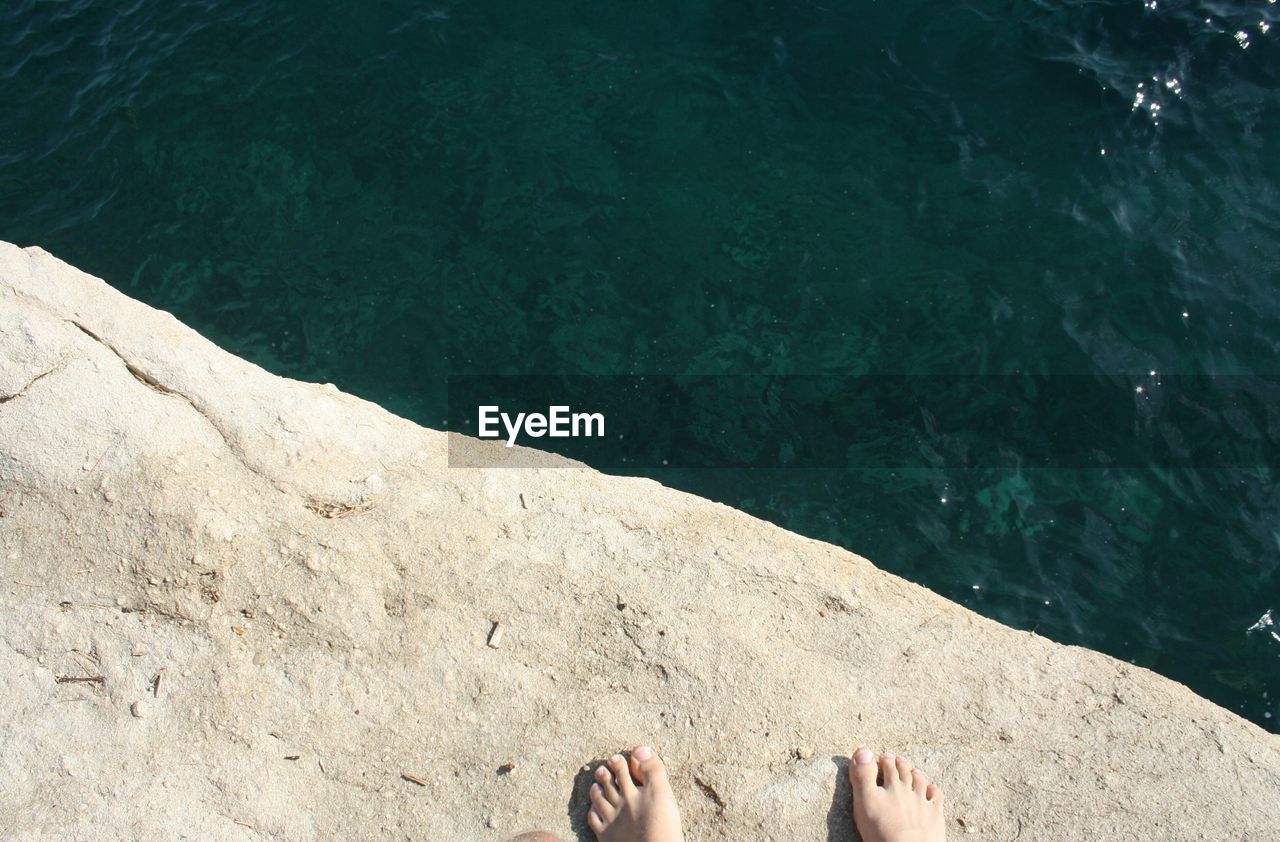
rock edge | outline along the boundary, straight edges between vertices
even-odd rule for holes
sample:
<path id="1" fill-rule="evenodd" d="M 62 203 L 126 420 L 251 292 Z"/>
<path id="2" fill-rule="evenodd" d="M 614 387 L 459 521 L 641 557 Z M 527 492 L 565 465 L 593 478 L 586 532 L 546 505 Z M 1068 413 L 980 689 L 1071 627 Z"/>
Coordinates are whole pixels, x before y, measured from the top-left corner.
<path id="1" fill-rule="evenodd" d="M 501 839 L 536 826 L 586 840 L 583 765 L 645 740 L 668 758 L 690 839 L 852 839 L 843 761 L 857 742 L 906 755 L 945 788 L 951 839 L 1271 839 L 1280 825 L 1280 739 L 1162 677 L 1102 655 L 1009 629 L 876 568 L 860 557 L 646 480 L 605 476 L 580 466 L 485 470 L 447 468 L 448 434 L 421 428 L 334 388 L 282 379 L 219 349 L 168 315 L 134 301 L 39 249 L 0 244 L 0 662 L 0 745 L 0 834 L 7 838 L 360 838 Z M 454 447 L 485 447 L 454 436 Z"/>

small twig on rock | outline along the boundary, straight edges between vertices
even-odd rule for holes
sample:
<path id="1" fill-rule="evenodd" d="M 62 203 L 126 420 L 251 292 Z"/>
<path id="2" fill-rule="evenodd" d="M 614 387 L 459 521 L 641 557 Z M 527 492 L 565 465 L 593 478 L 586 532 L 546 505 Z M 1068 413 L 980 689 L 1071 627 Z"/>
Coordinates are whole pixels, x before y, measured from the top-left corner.
<path id="1" fill-rule="evenodd" d="M 93 474 L 101 464 L 104 458 L 114 445 L 114 443 L 106 448 L 99 457 L 88 472 L 89 477 Z"/>
<path id="2" fill-rule="evenodd" d="M 428 786 L 426 781 L 416 776 L 406 772 L 402 772 L 401 777 L 404 780 L 424 788 Z"/>
<path id="3" fill-rule="evenodd" d="M 339 502 L 314 501 L 307 503 L 306 508 L 323 517 L 330 519 L 341 518 L 351 514 L 367 510 L 373 506 L 373 501 L 362 501 L 352 504 Z"/>
<path id="4" fill-rule="evenodd" d="M 105 680 L 104 676 L 98 675 L 96 676 L 55 676 L 55 680 L 57 684 L 74 683 L 90 683 L 103 684 Z"/>
<path id="5" fill-rule="evenodd" d="M 717 814 L 723 814 L 727 806 L 726 803 L 714 787 L 699 775 L 695 775 L 694 780 L 705 796 L 715 803 Z"/>

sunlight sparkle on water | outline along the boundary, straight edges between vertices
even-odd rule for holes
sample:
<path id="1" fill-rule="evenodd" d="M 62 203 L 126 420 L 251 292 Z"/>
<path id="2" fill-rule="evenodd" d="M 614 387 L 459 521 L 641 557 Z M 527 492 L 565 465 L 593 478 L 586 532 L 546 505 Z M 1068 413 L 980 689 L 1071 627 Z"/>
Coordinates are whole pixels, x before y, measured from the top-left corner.
<path id="1" fill-rule="evenodd" d="M 1144 80 L 1138 83 L 1131 110 L 1145 110 L 1155 124 L 1159 125 L 1159 115 L 1164 106 L 1159 97 L 1164 90 L 1181 99 L 1183 91 L 1181 80 L 1177 77 L 1171 76 L 1163 80 L 1158 76 L 1153 75 L 1150 79 L 1150 83 Z"/>

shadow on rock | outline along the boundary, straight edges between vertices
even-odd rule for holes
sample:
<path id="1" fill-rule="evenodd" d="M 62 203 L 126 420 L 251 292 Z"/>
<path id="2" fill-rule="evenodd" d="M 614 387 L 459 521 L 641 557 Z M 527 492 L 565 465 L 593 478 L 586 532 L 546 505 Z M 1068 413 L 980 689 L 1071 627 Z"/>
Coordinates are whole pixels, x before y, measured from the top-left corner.
<path id="1" fill-rule="evenodd" d="M 569 822 L 571 830 L 578 842 L 595 842 L 596 837 L 586 823 L 587 812 L 590 806 L 589 789 L 594 780 L 593 774 L 595 769 L 604 763 L 604 758 L 598 758 L 591 761 L 575 775 L 574 783 L 568 805 Z"/>
<path id="2" fill-rule="evenodd" d="M 850 840 L 861 840 L 855 829 L 852 814 L 852 790 L 848 775 L 849 756 L 832 756 L 832 760 L 837 768 L 832 805 L 827 815 L 827 842 L 850 842 Z"/>

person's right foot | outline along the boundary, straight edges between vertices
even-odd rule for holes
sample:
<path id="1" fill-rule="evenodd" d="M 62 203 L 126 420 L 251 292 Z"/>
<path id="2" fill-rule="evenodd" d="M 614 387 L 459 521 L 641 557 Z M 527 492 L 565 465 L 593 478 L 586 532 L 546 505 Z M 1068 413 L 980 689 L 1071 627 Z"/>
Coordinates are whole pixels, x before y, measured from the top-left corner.
<path id="1" fill-rule="evenodd" d="M 663 763 L 648 746 L 639 746 L 632 751 L 630 762 L 621 755 L 615 755 L 604 765 L 597 767 L 589 795 L 591 803 L 587 818 L 587 824 L 601 842 L 682 842 L 683 838 L 678 808 Z"/>
<path id="2" fill-rule="evenodd" d="M 913 768 L 908 760 L 886 753 L 877 760 L 867 748 L 858 748 L 851 757 L 849 775 L 853 791 L 853 813 L 856 825 L 863 842 L 943 842 L 945 835 L 942 793 L 920 770 Z"/>

